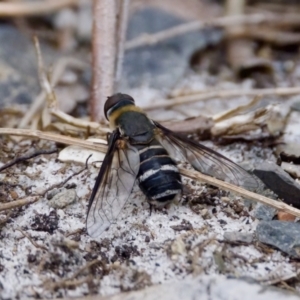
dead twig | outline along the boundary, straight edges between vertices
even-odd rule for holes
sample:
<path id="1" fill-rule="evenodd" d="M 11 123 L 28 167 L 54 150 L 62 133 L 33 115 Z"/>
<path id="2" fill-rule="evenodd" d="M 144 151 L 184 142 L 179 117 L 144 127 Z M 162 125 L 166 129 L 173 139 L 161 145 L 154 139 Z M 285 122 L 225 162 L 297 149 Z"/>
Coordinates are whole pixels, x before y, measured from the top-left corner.
<path id="1" fill-rule="evenodd" d="M 75 280 L 63 280 L 59 282 L 52 283 L 48 283 L 46 282 L 43 287 L 51 291 L 58 290 L 56 289 L 63 288 L 72 288 L 77 287 L 81 285 L 89 282 L 93 280 L 93 278 L 90 274 L 87 278 L 84 278 L 79 280 L 73 279 Z"/>
<path id="2" fill-rule="evenodd" d="M 287 15 L 268 13 L 270 14 L 266 14 L 256 13 L 258 14 L 245 15 L 227 16 L 223 17 L 215 18 L 209 21 L 195 21 L 172 27 L 172 28 L 165 30 L 159 32 L 154 34 L 144 34 L 125 43 L 125 49 L 127 50 L 138 47 L 153 45 L 165 40 L 171 38 L 190 32 L 199 30 L 210 26 L 225 27 L 234 27 L 240 25 L 250 25 L 273 24 L 300 24 L 299 16 L 296 14 L 285 14 Z"/>
<path id="3" fill-rule="evenodd" d="M 39 41 L 36 35 L 33 39 L 34 40 L 34 44 L 36 52 L 38 63 L 38 69 L 39 81 L 42 88 L 46 93 L 48 106 L 50 108 L 57 108 L 58 104 L 57 103 L 56 96 L 53 90 L 50 82 L 47 76 L 41 52 Z"/>
<path id="4" fill-rule="evenodd" d="M 46 14 L 52 13 L 65 7 L 73 6 L 78 4 L 79 0 L 46 0 L 42 1 L 37 1 L 31 2 L 33 1 L 19 2 L 0 2 L 0 17 L 9 17 L 28 16 Z"/>
<path id="5" fill-rule="evenodd" d="M 247 190 L 229 183 L 225 182 L 203 174 L 199 172 L 195 171 L 188 170 L 184 168 L 179 168 L 181 174 L 188 177 L 192 179 L 199 180 L 205 183 L 213 185 L 225 190 L 232 192 L 243 197 L 254 201 L 259 202 L 264 204 L 289 213 L 295 216 L 300 217 L 300 210 L 290 206 L 282 202 L 277 201 Z"/>
<path id="6" fill-rule="evenodd" d="M 93 279 L 90 274 L 87 278 L 84 278 L 80 280 L 76 280 L 77 275 L 78 276 L 86 270 L 97 264 L 102 264 L 103 266 L 103 262 L 97 259 L 88 263 L 84 266 L 78 270 L 69 278 L 67 278 L 57 282 L 44 282 L 43 287 L 44 287 L 49 290 L 55 290 L 59 288 L 69 287 L 73 286 L 77 286 L 92 280 Z"/>
<path id="7" fill-rule="evenodd" d="M 43 250 L 48 251 L 48 249 L 42 245 L 39 244 L 34 241 L 30 236 L 30 235 L 23 231 L 22 229 L 18 228 L 16 230 L 20 231 L 24 237 L 26 237 L 35 247 Z"/>
<path id="8" fill-rule="evenodd" d="M 31 204 L 39 200 L 40 196 L 32 196 L 22 199 L 11 202 L 3 204 L 0 204 L 0 211 L 4 211 L 21 207 L 27 205 Z"/>
<path id="9" fill-rule="evenodd" d="M 157 109 L 165 108 L 169 108 L 177 105 L 181 105 L 189 103 L 194 103 L 200 101 L 208 100 L 214 98 L 242 97 L 243 96 L 261 96 L 259 97 L 276 95 L 277 96 L 288 96 L 298 94 L 300 93 L 300 87 L 282 87 L 278 88 L 258 89 L 241 90 L 241 89 L 224 90 L 214 91 L 203 92 L 205 91 L 194 92 L 193 94 L 186 96 L 177 97 L 173 99 L 162 100 L 155 104 L 155 103 L 150 106 L 141 107 L 145 110 L 149 111 Z"/>
<path id="10" fill-rule="evenodd" d="M 94 260 L 93 260 L 89 262 L 84 266 L 79 269 L 69 278 L 66 280 L 70 280 L 74 279 L 84 271 L 87 269 L 88 269 L 97 264 L 101 264 L 103 267 L 103 262 L 100 260 L 96 259 Z"/>
<path id="11" fill-rule="evenodd" d="M 103 109 L 107 97 L 113 94 L 114 85 L 115 67 L 116 41 L 116 0 L 93 0 L 93 27 L 92 50 L 92 61 L 93 77 L 92 88 L 91 111 L 92 120 L 98 122 L 104 122 L 105 120 Z"/>
<path id="12" fill-rule="evenodd" d="M 36 151 L 33 153 L 29 154 L 19 157 L 18 157 L 6 164 L 0 167 L 0 172 L 1 172 L 6 169 L 16 164 L 30 159 L 36 157 L 40 155 L 49 154 L 57 153 L 58 150 L 57 149 L 54 149 L 50 150 L 40 150 Z"/>
<path id="13" fill-rule="evenodd" d="M 216 239 L 216 235 L 214 234 L 213 236 L 194 246 L 192 250 L 196 250 L 197 248 L 198 253 L 198 257 L 200 256 L 203 251 L 207 246 L 213 242 L 217 241 Z"/>
<path id="14" fill-rule="evenodd" d="M 79 228 L 75 230 L 67 233 L 66 232 L 65 236 L 68 237 L 78 234 L 82 234 L 83 233 L 85 229 L 81 228 Z"/>
<path id="15" fill-rule="evenodd" d="M 42 196 L 44 197 L 46 194 L 46 193 L 55 188 L 59 188 L 63 186 L 71 179 L 76 176 L 80 174 L 84 171 L 88 169 L 88 161 L 92 155 L 91 155 L 87 158 L 86 162 L 85 167 L 78 171 L 74 173 L 69 176 L 64 180 L 62 182 L 51 185 L 51 186 L 41 193 L 38 194 Z"/>
<path id="16" fill-rule="evenodd" d="M 54 91 L 51 83 L 46 73 L 41 53 L 39 42 L 37 38 L 38 37 L 34 37 L 34 42 L 37 55 L 38 63 L 38 69 L 40 84 L 44 91 L 46 95 L 47 102 L 47 106 L 51 114 L 57 118 L 71 125 L 81 128 L 90 128 L 94 130 L 99 133 L 106 134 L 109 130 L 105 128 L 100 127 L 99 123 L 94 122 L 86 121 L 75 118 L 59 110 L 55 92 Z"/>
<path id="17" fill-rule="evenodd" d="M 300 210 L 290 206 L 282 202 L 279 202 L 258 194 L 249 191 L 231 184 L 222 181 L 206 175 L 200 173 L 200 172 L 188 170 L 181 168 L 180 169 L 181 174 L 190 178 L 202 181 L 202 182 L 210 184 L 216 186 L 220 188 L 234 193 L 240 195 L 245 198 L 253 200 L 270 206 L 275 208 L 289 213 L 295 216 L 300 217 Z M 106 152 L 107 148 L 103 143 L 97 148 L 97 144 L 89 141 L 83 141 L 76 139 L 71 139 L 74 145 L 80 146 L 91 149 L 96 150 L 103 152 Z M 6 133 L 10 130 L 12 134 L 14 132 L 12 129 L 0 128 L 0 134 Z M 66 137 L 55 135 L 60 137 L 60 142 L 66 143 Z M 0 209 L 1 212 L 1 206 Z"/>
<path id="18" fill-rule="evenodd" d="M 235 116 L 243 111 L 244 111 L 257 104 L 258 101 L 261 100 L 261 96 L 255 96 L 250 102 L 245 104 L 246 105 L 241 105 L 234 108 L 220 113 L 213 116 L 212 119 L 215 122 L 219 122 L 229 118 Z"/>
<path id="19" fill-rule="evenodd" d="M 292 32 L 282 29 L 283 30 L 276 28 L 272 28 L 268 26 L 264 27 L 251 26 L 246 28 L 237 28 L 230 38 L 237 38 L 241 37 L 253 40 L 257 40 L 273 44 L 278 46 L 282 46 L 298 44 L 300 43 L 300 34 L 297 32 Z"/>
<path id="20" fill-rule="evenodd" d="M 9 135 L 24 136 L 34 138 L 42 139 L 51 141 L 68 145 L 74 145 L 93 150 L 97 150 L 101 152 L 106 152 L 107 148 L 106 144 L 99 143 L 83 140 L 78 139 L 53 133 L 49 132 L 44 132 L 36 130 L 23 129 L 7 128 L 0 128 L 0 135 Z"/>
<path id="21" fill-rule="evenodd" d="M 53 71 L 51 72 L 50 85 L 51 86 L 55 86 L 59 81 L 63 73 L 65 72 L 66 68 L 70 66 L 81 69 L 83 68 L 85 64 L 81 61 L 78 60 L 71 57 L 60 58 L 53 66 Z M 25 114 L 22 119 L 18 125 L 18 128 L 23 128 L 28 125 L 31 120 L 32 120 L 34 116 L 45 104 L 45 99 L 47 95 L 45 90 L 42 90 L 37 96 L 28 110 Z M 94 126 L 97 128 L 100 126 L 97 123 L 98 127 Z"/>
<path id="22" fill-rule="evenodd" d="M 176 121 L 167 121 L 161 122 L 162 125 L 173 131 L 185 133 L 193 132 L 194 133 L 196 132 L 201 134 L 201 132 L 206 132 L 210 131 L 210 130 L 214 124 L 214 123 L 211 117 L 206 117 L 201 115 L 197 117 L 193 117 L 182 120 Z"/>
<path id="23" fill-rule="evenodd" d="M 27 198 L 18 200 L 0 205 L 0 211 L 3 211 L 12 209 L 16 208 L 36 202 L 39 198 L 44 197 L 47 192 L 55 188 L 59 188 L 66 184 L 69 180 L 76 176 L 80 174 L 84 171 L 88 169 L 88 161 L 91 156 L 91 155 L 87 158 L 86 162 L 85 167 L 69 176 L 63 181 L 56 184 L 51 185 L 50 187 L 41 192 L 36 196 L 32 196 Z"/>
<path id="24" fill-rule="evenodd" d="M 105 134 L 108 132 L 110 132 L 111 131 L 107 128 L 101 127 L 99 123 L 87 121 L 75 118 L 57 109 L 53 109 L 52 108 L 51 113 L 59 119 L 66 123 L 67 123 L 76 127 L 83 128 L 87 128 L 94 129 L 96 132 L 107 135 Z"/>

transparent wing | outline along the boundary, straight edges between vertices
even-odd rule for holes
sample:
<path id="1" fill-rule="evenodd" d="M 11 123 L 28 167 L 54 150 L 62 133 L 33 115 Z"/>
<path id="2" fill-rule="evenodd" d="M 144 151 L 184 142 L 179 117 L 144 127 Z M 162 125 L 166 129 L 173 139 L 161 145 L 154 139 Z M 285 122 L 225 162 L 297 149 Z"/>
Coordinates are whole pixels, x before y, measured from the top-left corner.
<path id="1" fill-rule="evenodd" d="M 258 179 L 236 164 L 224 156 L 179 134 L 171 131 L 156 122 L 153 123 L 159 128 L 157 138 L 162 145 L 175 160 L 183 161 L 187 161 L 198 171 L 216 178 L 242 187 L 251 191 L 254 191 L 259 188 L 260 184 Z"/>
<path id="2" fill-rule="evenodd" d="M 103 162 L 98 176 L 90 198 L 86 224 L 88 234 L 96 239 L 116 220 L 130 195 L 139 169 L 139 154 L 135 147 L 127 144 L 123 150 L 118 147 L 119 136 L 119 132 L 114 132 L 110 139 L 110 146 Z"/>

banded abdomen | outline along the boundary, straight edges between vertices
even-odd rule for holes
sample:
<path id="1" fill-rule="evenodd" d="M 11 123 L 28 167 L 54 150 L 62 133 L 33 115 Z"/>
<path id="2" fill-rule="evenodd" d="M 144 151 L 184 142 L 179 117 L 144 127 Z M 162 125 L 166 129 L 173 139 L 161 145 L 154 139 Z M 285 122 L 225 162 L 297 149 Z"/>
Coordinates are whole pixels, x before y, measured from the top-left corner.
<path id="1" fill-rule="evenodd" d="M 139 145 L 138 148 L 140 155 L 140 169 L 137 178 L 141 189 L 148 199 L 150 203 L 159 206 L 163 206 L 174 199 L 182 190 L 181 177 L 175 162 L 171 158 L 159 142 L 154 139 L 150 144 L 144 145 Z"/>

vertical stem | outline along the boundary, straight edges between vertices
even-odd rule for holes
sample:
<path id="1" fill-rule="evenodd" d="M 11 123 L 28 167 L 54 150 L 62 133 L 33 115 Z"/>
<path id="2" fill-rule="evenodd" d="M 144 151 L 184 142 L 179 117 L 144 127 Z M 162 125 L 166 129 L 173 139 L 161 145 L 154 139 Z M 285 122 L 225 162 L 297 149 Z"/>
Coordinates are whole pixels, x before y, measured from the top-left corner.
<path id="1" fill-rule="evenodd" d="M 130 0 L 121 0 L 119 12 L 120 12 L 119 16 L 118 29 L 117 27 L 118 32 L 117 51 L 116 71 L 115 76 L 115 87 L 118 87 L 117 86 L 120 81 L 122 73 L 123 62 L 125 47 L 126 35 L 127 31 L 128 21 L 129 10 Z"/>
<path id="2" fill-rule="evenodd" d="M 93 121 L 100 122 L 104 122 L 105 119 L 103 109 L 107 97 L 113 94 L 114 84 L 115 61 L 116 51 L 116 4 L 115 0 L 93 0 L 93 25 L 92 58 L 93 79 L 92 86 L 91 116 Z"/>

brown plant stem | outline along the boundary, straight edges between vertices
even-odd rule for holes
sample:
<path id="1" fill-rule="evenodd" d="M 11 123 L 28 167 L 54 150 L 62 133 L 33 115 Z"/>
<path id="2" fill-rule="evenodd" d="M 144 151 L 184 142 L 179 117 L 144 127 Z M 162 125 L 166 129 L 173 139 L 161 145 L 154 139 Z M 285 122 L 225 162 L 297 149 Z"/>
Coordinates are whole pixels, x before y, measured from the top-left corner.
<path id="1" fill-rule="evenodd" d="M 23 129 L 7 128 L 0 128 L 0 135 L 10 135 L 23 136 L 47 140 L 59 143 L 70 145 L 74 145 L 93 150 L 97 150 L 99 151 L 106 152 L 107 148 L 108 147 L 104 144 L 83 140 L 78 139 L 53 133 L 51 132 L 44 132 L 36 130 Z"/>
<path id="2" fill-rule="evenodd" d="M 96 122 L 104 122 L 105 118 L 103 108 L 107 97 L 113 94 L 114 86 L 114 80 L 116 48 L 116 5 L 115 0 L 93 0 L 93 27 L 92 50 L 92 62 L 93 76 L 92 89 L 91 112 L 92 120 Z"/>

